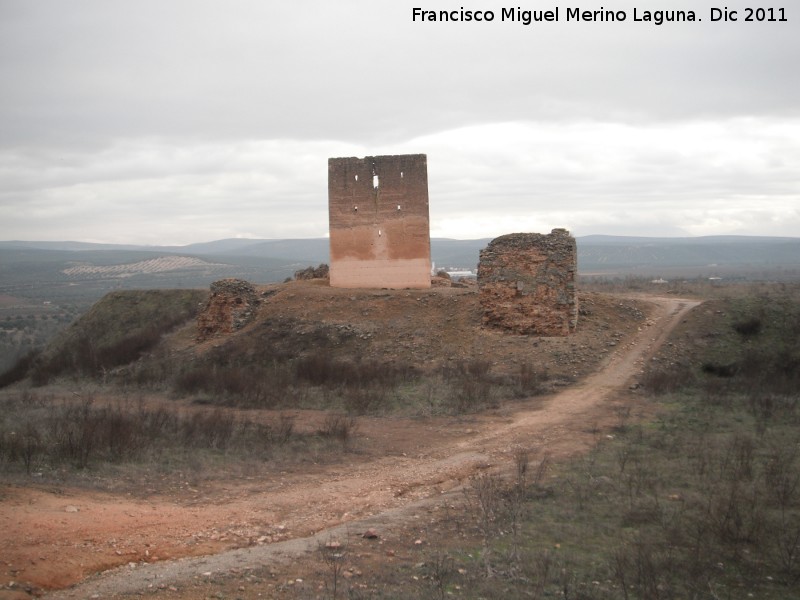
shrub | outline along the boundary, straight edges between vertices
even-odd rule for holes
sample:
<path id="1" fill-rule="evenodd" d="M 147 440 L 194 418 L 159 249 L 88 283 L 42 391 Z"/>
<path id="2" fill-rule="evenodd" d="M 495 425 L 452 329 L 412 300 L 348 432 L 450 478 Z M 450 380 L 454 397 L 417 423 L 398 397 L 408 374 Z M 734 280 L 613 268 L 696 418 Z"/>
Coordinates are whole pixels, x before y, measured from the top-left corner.
<path id="1" fill-rule="evenodd" d="M 517 371 L 514 375 L 513 380 L 517 395 L 522 396 L 541 394 L 547 390 L 546 383 L 549 379 L 547 372 L 538 370 L 531 362 L 525 362 L 520 364 Z"/>
<path id="2" fill-rule="evenodd" d="M 298 379 L 313 385 L 334 387 L 339 386 L 359 387 L 372 386 L 378 386 L 391 387 L 414 376 L 416 372 L 410 365 L 389 363 L 372 360 L 361 360 L 353 361 L 333 358 L 329 352 L 317 352 L 301 357 L 294 361 L 294 373 Z"/>
<path id="3" fill-rule="evenodd" d="M 357 422 L 354 417 L 335 413 L 331 413 L 325 419 L 318 433 L 324 437 L 338 440 L 344 449 L 348 446 L 350 441 L 357 431 Z"/>
<path id="4" fill-rule="evenodd" d="M 175 454 L 176 450 L 244 452 L 250 455 L 267 451 L 274 445 L 284 445 L 293 440 L 309 439 L 319 434 L 297 434 L 291 416 L 281 415 L 273 425 L 238 420 L 232 413 L 221 409 L 196 411 L 183 415 L 162 407 L 153 409 L 124 403 L 108 406 L 95 406 L 91 398 L 78 401 L 67 401 L 44 407 L 47 411 L 42 416 L 43 406 L 21 403 L 14 409 L 20 421 L 13 427 L 6 421 L 0 423 L 0 467 L 9 470 L 20 464 L 28 472 L 39 466 L 54 468 L 59 465 L 70 465 L 77 469 L 85 469 L 97 463 L 122 463 L 139 460 L 147 456 L 165 453 Z M 347 417 L 329 421 L 321 433 L 346 445 L 356 430 L 355 422 Z"/>
<path id="5" fill-rule="evenodd" d="M 388 390 L 387 386 L 378 384 L 348 387 L 342 390 L 344 405 L 348 413 L 362 414 L 366 414 L 386 406 L 388 395 Z"/>
<path id="6" fill-rule="evenodd" d="M 32 350 L 17 360 L 15 364 L 0 376 L 0 389 L 22 380 L 27 376 L 32 366 L 41 352 L 40 350 Z"/>
<path id="7" fill-rule="evenodd" d="M 701 368 L 704 373 L 714 375 L 718 377 L 729 378 L 734 376 L 739 371 L 739 367 L 736 363 L 728 364 L 721 364 L 713 362 L 704 362 Z"/>
<path id="8" fill-rule="evenodd" d="M 762 325 L 761 319 L 757 317 L 752 317 L 747 319 L 735 322 L 732 326 L 735 331 L 739 334 L 746 337 L 757 335 L 761 331 Z"/>
<path id="9" fill-rule="evenodd" d="M 694 383 L 694 379 L 689 369 L 679 365 L 671 365 L 671 366 L 651 368 L 644 373 L 641 379 L 641 385 L 646 391 L 655 395 L 660 395 L 673 393 Z"/>
<path id="10" fill-rule="evenodd" d="M 272 363 L 264 366 L 251 365 L 243 366 L 226 364 L 214 365 L 205 364 L 189 368 L 175 377 L 172 387 L 175 392 L 182 395 L 207 394 L 213 397 L 212 401 L 217 403 L 252 408 L 270 408 L 283 405 L 292 393 L 292 377 L 286 364 Z"/>
<path id="11" fill-rule="evenodd" d="M 32 382 L 36 385 L 41 385 L 66 372 L 87 376 L 96 377 L 107 374 L 109 370 L 135 361 L 158 344 L 163 334 L 196 315 L 199 299 L 204 298 L 206 294 L 197 290 L 148 290 L 109 293 L 92 307 L 89 312 L 59 335 L 34 362 L 30 371 Z"/>

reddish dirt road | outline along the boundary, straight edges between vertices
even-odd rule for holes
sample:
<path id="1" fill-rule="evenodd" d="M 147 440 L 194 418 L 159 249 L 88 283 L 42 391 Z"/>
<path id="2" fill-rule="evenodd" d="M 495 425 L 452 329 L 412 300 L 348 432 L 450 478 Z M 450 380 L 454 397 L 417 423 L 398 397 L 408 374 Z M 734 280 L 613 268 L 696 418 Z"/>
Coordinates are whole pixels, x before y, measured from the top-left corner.
<path id="1" fill-rule="evenodd" d="M 5 488 L 0 499 L 0 535 L 5 586 L 12 580 L 51 590 L 78 584 L 73 588 L 50 592 L 48 598 L 97 597 L 146 589 L 154 583 L 172 585 L 201 573 L 259 564 L 305 551 L 322 536 L 334 534 L 336 527 L 365 528 L 371 524 L 403 518 L 404 510 L 461 486 L 471 476 L 486 469 L 508 469 L 518 448 L 548 453 L 554 460 L 586 450 L 596 440 L 597 432 L 618 423 L 620 407 L 635 401 L 628 386 L 685 313 L 700 302 L 670 298 L 652 298 L 653 310 L 646 325 L 625 344 L 616 347 L 596 373 L 558 393 L 517 404 L 510 408 L 466 419 L 360 419 L 359 443 L 366 446 L 378 439 L 389 455 L 367 459 L 354 455 L 355 462 L 280 473 L 268 480 L 226 482 L 208 487 L 191 499 L 151 497 L 145 500 L 70 489 L 55 491 Z M 121 564 L 123 568 L 85 579 L 91 575 Z M 204 555 L 184 560 L 171 559 Z"/>

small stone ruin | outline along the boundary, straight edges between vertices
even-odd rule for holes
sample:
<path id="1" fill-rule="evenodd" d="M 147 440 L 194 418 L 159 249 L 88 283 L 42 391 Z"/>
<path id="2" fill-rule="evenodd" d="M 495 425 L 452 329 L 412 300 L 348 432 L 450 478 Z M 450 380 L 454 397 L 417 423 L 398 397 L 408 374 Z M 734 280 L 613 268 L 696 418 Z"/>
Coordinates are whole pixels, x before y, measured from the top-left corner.
<path id="1" fill-rule="evenodd" d="M 252 284 L 244 280 L 231 278 L 213 282 L 210 287 L 211 294 L 205 307 L 197 317 L 197 341 L 203 341 L 217 335 L 231 333 L 243 327 L 252 320 L 259 302 L 256 290 Z"/>
<path id="2" fill-rule="evenodd" d="M 564 229 L 555 229 L 549 234 L 527 233 L 508 234 L 494 239 L 480 253 L 478 272 L 479 295 L 483 313 L 483 323 L 520 334 L 534 334 L 546 336 L 565 336 L 576 331 L 578 306 L 575 282 L 577 271 L 577 248 L 575 239 Z"/>

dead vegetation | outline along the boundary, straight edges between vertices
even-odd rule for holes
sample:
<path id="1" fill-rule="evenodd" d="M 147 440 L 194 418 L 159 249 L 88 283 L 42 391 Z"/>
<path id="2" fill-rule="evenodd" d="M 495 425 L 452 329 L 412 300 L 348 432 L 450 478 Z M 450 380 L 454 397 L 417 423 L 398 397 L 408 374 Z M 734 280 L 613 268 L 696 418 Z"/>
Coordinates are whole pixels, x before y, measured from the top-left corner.
<path id="1" fill-rule="evenodd" d="M 40 395 L 34 392 L 22 392 L 3 401 L 5 414 L 0 429 L 0 468 L 7 475 L 21 471 L 48 479 L 66 469 L 84 470 L 108 463 L 116 465 L 127 463 L 149 465 L 163 469 L 167 463 L 174 469 L 184 468 L 189 461 L 197 462 L 206 455 L 224 457 L 226 462 L 249 460 L 269 461 L 274 459 L 277 451 L 291 450 L 295 454 L 345 449 L 357 429 L 355 421 L 350 417 L 332 414 L 317 431 L 303 432 L 295 430 L 292 416 L 280 414 L 271 423 L 257 422 L 217 409 L 198 410 L 181 414 L 166 406 L 150 407 L 134 400 L 98 404 L 91 396 L 67 398 Z"/>

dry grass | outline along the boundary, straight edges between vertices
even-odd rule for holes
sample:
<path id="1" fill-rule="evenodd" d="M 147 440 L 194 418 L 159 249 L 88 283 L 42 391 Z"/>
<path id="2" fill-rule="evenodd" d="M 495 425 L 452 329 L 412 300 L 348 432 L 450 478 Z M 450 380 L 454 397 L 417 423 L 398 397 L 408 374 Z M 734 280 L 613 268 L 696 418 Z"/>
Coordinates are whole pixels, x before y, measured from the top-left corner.
<path id="1" fill-rule="evenodd" d="M 243 461 L 272 460 L 279 454 L 287 452 L 296 456 L 315 455 L 321 450 L 331 451 L 338 447 L 346 450 L 357 430 L 353 418 L 336 416 L 318 432 L 300 432 L 294 426 L 294 417 L 278 413 L 269 423 L 252 421 L 219 409 L 196 410 L 183 413 L 165 407 L 149 408 L 140 401 L 122 401 L 112 404 L 96 404 L 91 396 L 66 399 L 29 392 L 14 395 L 5 395 L 0 420 L 0 473 L 8 474 L 37 472 L 49 476 L 63 476 L 67 471 L 99 470 L 105 465 L 149 465 L 163 472 L 183 469 L 187 463 L 215 457 L 232 466 Z"/>

